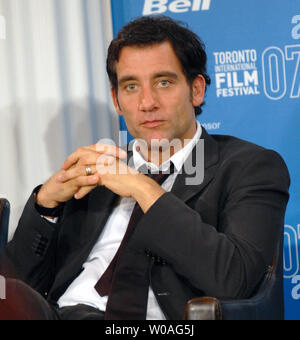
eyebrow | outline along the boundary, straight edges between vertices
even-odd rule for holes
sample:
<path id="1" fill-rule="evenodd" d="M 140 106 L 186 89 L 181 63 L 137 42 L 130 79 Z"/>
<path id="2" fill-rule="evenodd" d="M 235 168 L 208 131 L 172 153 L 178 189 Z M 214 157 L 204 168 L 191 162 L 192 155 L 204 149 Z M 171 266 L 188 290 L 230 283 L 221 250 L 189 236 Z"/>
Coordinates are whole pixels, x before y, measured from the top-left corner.
<path id="1" fill-rule="evenodd" d="M 167 77 L 175 79 L 178 79 L 178 77 L 177 73 L 168 71 L 164 71 L 160 72 L 157 72 L 159 73 L 155 74 L 154 78 L 158 78 Z"/>
<path id="2" fill-rule="evenodd" d="M 136 77 L 132 75 L 127 75 L 122 77 L 118 80 L 118 84 L 121 85 L 124 83 L 128 82 L 129 81 L 137 80 L 137 77 Z"/>
<path id="3" fill-rule="evenodd" d="M 179 78 L 178 77 L 177 73 L 169 71 L 160 71 L 155 74 L 154 73 L 153 79 L 165 77 L 167 77 L 171 78 L 175 80 Z M 139 79 L 134 75 L 125 75 L 118 80 L 118 84 L 121 85 L 129 81 L 134 81 Z"/>

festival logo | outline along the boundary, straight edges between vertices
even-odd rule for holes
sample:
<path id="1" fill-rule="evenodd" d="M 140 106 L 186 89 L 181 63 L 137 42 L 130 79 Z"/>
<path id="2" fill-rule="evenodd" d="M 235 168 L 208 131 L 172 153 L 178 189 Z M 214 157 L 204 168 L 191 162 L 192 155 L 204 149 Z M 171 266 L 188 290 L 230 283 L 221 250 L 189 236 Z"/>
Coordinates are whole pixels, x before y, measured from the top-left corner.
<path id="1" fill-rule="evenodd" d="M 213 53 L 216 88 L 216 97 L 221 98 L 239 96 L 244 96 L 264 94 L 268 99 L 276 101 L 285 98 L 296 99 L 300 98 L 300 44 L 292 44 L 284 46 L 271 46 L 267 47 L 262 51 L 261 55 L 254 49 L 227 51 L 218 51 Z M 292 24 L 291 37 L 295 40 L 300 39 L 300 15 L 296 15 L 291 19 Z M 261 61 L 261 69 L 257 69 L 257 61 Z M 259 88 L 261 82 L 261 92 Z"/>
<path id="2" fill-rule="evenodd" d="M 300 223 L 296 227 L 289 225 L 285 225 L 284 232 L 284 258 L 283 256 L 284 264 L 283 262 L 284 270 L 284 278 L 290 282 L 292 286 L 291 295 L 292 299 L 296 300 L 300 300 L 300 286 L 299 263 L 299 246 L 298 241 L 300 238 Z"/>
<path id="3" fill-rule="evenodd" d="M 292 18 L 292 22 L 293 26 L 291 34 L 293 39 L 296 40 L 300 39 L 300 15 L 296 15 Z"/>
<path id="4" fill-rule="evenodd" d="M 300 98 L 300 45 L 285 45 L 284 50 L 281 48 L 276 46 L 272 46 L 265 49 L 262 55 L 262 66 L 263 76 L 264 92 L 267 97 L 272 100 L 279 100 L 287 96 L 292 99 Z M 292 78 L 287 76 L 292 73 Z"/>
<path id="5" fill-rule="evenodd" d="M 246 50 L 224 51 L 214 52 L 216 86 L 216 93 L 217 97 L 230 97 L 237 96 L 256 95 L 260 94 L 258 87 L 259 83 L 258 72 L 256 64 L 257 60 L 257 53 L 255 49 L 248 49 Z"/>

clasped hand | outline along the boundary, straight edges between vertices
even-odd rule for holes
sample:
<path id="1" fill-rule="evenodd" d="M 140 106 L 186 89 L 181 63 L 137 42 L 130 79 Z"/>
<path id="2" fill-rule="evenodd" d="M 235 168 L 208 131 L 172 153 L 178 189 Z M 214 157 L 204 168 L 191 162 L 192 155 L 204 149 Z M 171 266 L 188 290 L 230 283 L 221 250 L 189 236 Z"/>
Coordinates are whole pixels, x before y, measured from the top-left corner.
<path id="1" fill-rule="evenodd" d="M 68 157 L 62 166 L 61 170 L 55 174 L 43 185 L 38 194 L 37 201 L 41 206 L 52 208 L 56 207 L 59 203 L 69 201 L 73 196 L 77 199 L 81 199 L 97 186 L 102 185 L 107 187 L 118 195 L 125 197 L 131 197 L 133 188 L 136 184 L 136 178 L 139 173 L 135 170 L 129 167 L 123 160 L 127 158 L 127 153 L 123 150 L 112 145 L 106 145 L 98 144 L 80 148 Z M 92 174 L 88 177 L 86 171 L 88 166 L 92 169 Z"/>

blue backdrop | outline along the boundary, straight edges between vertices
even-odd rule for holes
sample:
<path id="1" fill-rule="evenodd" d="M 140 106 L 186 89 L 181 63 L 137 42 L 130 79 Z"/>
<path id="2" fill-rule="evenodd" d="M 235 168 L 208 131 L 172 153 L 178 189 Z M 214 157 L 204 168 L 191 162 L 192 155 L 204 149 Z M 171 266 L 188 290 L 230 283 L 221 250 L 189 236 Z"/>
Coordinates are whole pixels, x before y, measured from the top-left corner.
<path id="1" fill-rule="evenodd" d="M 206 104 L 199 120 L 211 134 L 230 134 L 278 151 L 286 161 L 292 178 L 290 193 L 291 195 L 287 210 L 284 240 L 284 273 L 285 311 L 286 319 L 300 319 L 300 305 L 300 288 L 299 253 L 300 237 L 300 170 L 300 135 L 298 131 L 300 124 L 300 11 L 299 0 L 251 0 L 247 1 L 235 0 L 220 1 L 212 0 L 111 0 L 115 35 L 126 22 L 141 15 L 164 14 L 184 22 L 201 37 L 205 44 L 208 56 L 208 71 L 213 81 L 207 92 Z M 122 127 L 126 129 L 122 120 Z"/>

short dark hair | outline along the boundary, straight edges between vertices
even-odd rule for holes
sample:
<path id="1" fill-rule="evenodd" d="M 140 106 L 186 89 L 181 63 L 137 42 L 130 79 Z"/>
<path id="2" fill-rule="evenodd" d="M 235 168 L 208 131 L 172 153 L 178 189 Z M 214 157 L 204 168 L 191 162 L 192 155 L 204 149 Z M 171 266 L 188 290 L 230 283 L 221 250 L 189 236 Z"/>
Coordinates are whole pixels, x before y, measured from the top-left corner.
<path id="1" fill-rule="evenodd" d="M 152 45 L 166 41 L 170 42 L 181 64 L 183 72 L 190 86 L 199 74 L 203 76 L 208 86 L 211 81 L 206 70 L 207 56 L 205 51 L 205 47 L 201 39 L 181 22 L 177 21 L 165 16 L 147 16 L 138 18 L 125 25 L 120 31 L 115 39 L 111 43 L 108 49 L 107 64 L 107 71 L 112 88 L 118 90 L 118 84 L 116 70 L 116 63 L 118 62 L 121 50 L 127 46 L 147 46 Z M 201 106 L 205 103 L 198 107 L 194 107 L 196 116 L 202 112 Z"/>

